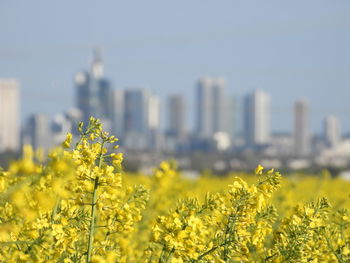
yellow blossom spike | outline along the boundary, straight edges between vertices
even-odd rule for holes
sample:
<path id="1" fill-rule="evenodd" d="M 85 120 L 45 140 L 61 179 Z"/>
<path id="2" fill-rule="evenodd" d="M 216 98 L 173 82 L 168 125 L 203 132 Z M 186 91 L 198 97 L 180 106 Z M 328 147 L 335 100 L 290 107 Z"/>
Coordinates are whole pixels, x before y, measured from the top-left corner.
<path id="1" fill-rule="evenodd" d="M 70 145 L 72 141 L 72 137 L 73 137 L 71 133 L 67 133 L 65 141 L 62 143 L 62 146 L 65 148 L 70 148 L 71 145 Z"/>
<path id="2" fill-rule="evenodd" d="M 255 170 L 255 174 L 258 175 L 262 175 L 264 168 L 263 166 L 259 164 L 256 168 Z"/>

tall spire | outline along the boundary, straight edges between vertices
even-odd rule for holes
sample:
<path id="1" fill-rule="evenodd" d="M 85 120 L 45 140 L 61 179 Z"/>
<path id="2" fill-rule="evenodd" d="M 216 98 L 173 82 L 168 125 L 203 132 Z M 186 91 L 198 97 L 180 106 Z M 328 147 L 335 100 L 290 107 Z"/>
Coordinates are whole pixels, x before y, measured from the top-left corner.
<path id="1" fill-rule="evenodd" d="M 97 46 L 94 50 L 93 55 L 93 59 L 91 67 L 91 72 L 94 78 L 99 78 L 103 77 L 104 71 L 104 69 L 102 60 L 101 49 L 98 47 Z"/>

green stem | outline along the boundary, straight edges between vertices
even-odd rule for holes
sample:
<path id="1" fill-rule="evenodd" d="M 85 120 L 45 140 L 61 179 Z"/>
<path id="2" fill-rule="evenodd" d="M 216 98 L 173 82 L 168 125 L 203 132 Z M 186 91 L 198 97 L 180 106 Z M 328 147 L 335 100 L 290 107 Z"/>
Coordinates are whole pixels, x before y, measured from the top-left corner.
<path id="1" fill-rule="evenodd" d="M 96 209 L 97 195 L 97 191 L 99 183 L 99 178 L 100 177 L 96 176 L 94 182 L 94 187 L 92 200 L 91 207 L 91 217 L 89 235 L 88 245 L 87 258 L 86 262 L 89 263 L 91 262 L 92 252 L 93 248 L 94 236 L 95 225 L 96 217 Z M 98 167 L 101 168 L 103 161 L 103 149 L 105 142 L 104 140 L 101 144 L 101 151 L 99 157 L 99 162 Z"/>
<path id="2" fill-rule="evenodd" d="M 328 247 L 336 258 L 337 258 L 338 262 L 343 263 L 345 263 L 339 255 L 335 250 L 332 245 L 330 240 L 326 233 L 324 232 L 323 234 L 326 240 Z"/>
<path id="3" fill-rule="evenodd" d="M 230 231 L 231 221 L 231 214 L 228 219 L 228 224 L 227 222 L 224 238 L 225 236 L 225 243 L 226 243 L 224 247 L 223 257 L 225 262 L 227 262 L 228 256 L 228 244 L 230 237 L 228 237 Z"/>
<path id="4" fill-rule="evenodd" d="M 54 217 L 56 216 L 60 201 L 60 198 L 56 196 L 56 200 L 54 208 L 51 215 L 51 223 L 54 223 Z"/>
<path id="5" fill-rule="evenodd" d="M 224 242 L 223 243 L 213 247 L 199 256 L 197 256 L 199 257 L 195 260 L 198 261 L 202 259 L 209 254 L 219 248 L 226 245 L 228 242 L 226 241 Z"/>
<path id="6" fill-rule="evenodd" d="M 159 258 L 158 263 L 162 263 L 163 262 L 163 258 L 165 253 L 165 245 L 163 245 L 163 246 L 160 257 Z"/>
<path id="7" fill-rule="evenodd" d="M 91 207 L 91 217 L 89 234 L 88 249 L 87 254 L 87 258 L 86 262 L 89 263 L 91 262 L 92 253 L 94 238 L 95 220 L 96 210 L 97 192 L 99 178 L 98 175 L 95 179 L 94 184 L 93 197 Z"/>
<path id="8" fill-rule="evenodd" d="M 170 250 L 169 254 L 166 259 L 166 263 L 170 262 L 173 256 L 173 254 L 175 251 L 175 247 L 173 247 L 171 251 Z"/>

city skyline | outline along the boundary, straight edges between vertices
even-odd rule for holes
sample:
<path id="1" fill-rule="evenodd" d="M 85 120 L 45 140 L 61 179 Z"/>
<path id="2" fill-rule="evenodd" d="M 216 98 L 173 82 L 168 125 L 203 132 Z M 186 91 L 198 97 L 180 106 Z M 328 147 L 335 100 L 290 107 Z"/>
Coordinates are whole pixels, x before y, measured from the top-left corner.
<path id="1" fill-rule="evenodd" d="M 95 50 L 93 59 L 87 69 L 77 72 L 74 79 L 75 97 L 75 103 L 63 112 L 57 113 L 53 119 L 41 112 L 33 114 L 26 121 L 21 123 L 21 136 L 12 136 L 11 141 L 21 142 L 21 145 L 31 144 L 34 149 L 42 148 L 46 150 L 53 146 L 60 144 L 68 131 L 77 135 L 77 126 L 80 121 L 89 122 L 90 116 L 100 119 L 106 131 L 116 135 L 122 148 L 128 151 L 176 153 L 215 152 L 239 153 L 253 151 L 263 156 L 276 155 L 280 157 L 295 158 L 303 158 L 302 163 L 291 163 L 291 167 L 305 167 L 305 161 L 310 164 L 308 159 L 321 155 L 320 162 L 325 164 L 330 156 L 334 156 L 340 153 L 344 158 L 349 152 L 346 146 L 350 139 L 342 136 L 341 129 L 341 123 L 337 117 L 333 115 L 324 116 L 322 133 L 314 134 L 310 131 L 310 106 L 308 101 L 304 99 L 294 101 L 294 127 L 287 134 L 271 132 L 271 95 L 261 89 L 257 89 L 246 94 L 241 101 L 227 92 L 227 81 L 223 78 L 204 76 L 199 79 L 193 88 L 196 94 L 194 104 L 197 109 L 194 117 L 196 125 L 188 130 L 186 122 L 188 104 L 185 100 L 185 95 L 180 93 L 167 94 L 166 104 L 161 109 L 161 100 L 158 95 L 145 88 L 130 88 L 121 89 L 114 87 L 109 77 L 104 74 L 104 63 L 100 50 Z M 16 133 L 14 124 L 19 117 L 14 108 L 18 108 L 19 98 L 18 81 L 9 79 L 0 79 L 3 84 L 0 88 L 3 113 L 0 117 L 1 127 L 5 134 L 0 134 L 0 147 L 3 152 L 7 149 L 15 151 L 19 146 L 6 146 L 4 140 L 10 141 L 8 136 Z M 162 125 L 161 114 L 166 115 L 170 122 Z"/>
<path id="2" fill-rule="evenodd" d="M 129 115 L 126 110 L 135 111 L 144 98 L 137 103 L 127 103 L 128 94 L 139 91 L 142 97 L 155 100 L 157 105 L 154 109 L 156 117 L 150 115 L 152 103 L 143 106 L 142 114 L 146 116 L 142 122 L 144 122 L 142 130 L 144 131 L 153 125 L 155 129 L 165 132 L 169 131 L 169 122 L 166 118 L 171 117 L 171 106 L 164 103 L 172 103 L 169 99 L 173 96 L 181 96 L 183 109 L 183 126 L 188 127 L 186 132 L 197 132 L 200 138 L 211 138 L 215 132 L 223 132 L 228 133 L 232 136 L 241 136 L 249 145 L 268 143 L 270 135 L 284 133 L 292 135 L 297 138 L 306 136 L 296 136 L 294 132 L 303 133 L 305 124 L 296 124 L 296 119 L 304 113 L 296 114 L 295 104 L 303 103 L 308 105 L 307 120 L 301 121 L 309 126 L 312 120 L 310 116 L 310 102 L 305 99 L 299 99 L 294 102 L 294 127 L 288 131 L 273 131 L 271 123 L 271 95 L 260 89 L 253 90 L 240 97 L 228 92 L 226 79 L 221 77 L 203 76 L 199 78 L 192 88 L 196 94 L 195 101 L 189 102 L 186 98 L 186 94 L 176 93 L 166 94 L 167 99 L 161 100 L 158 94 L 154 94 L 150 89 L 139 87 L 116 88 L 109 76 L 105 76 L 104 69 L 104 62 L 99 48 L 95 48 L 88 70 L 83 70 L 75 74 L 74 81 L 74 97 L 75 103 L 63 111 L 76 108 L 80 110 L 82 116 L 78 115 L 75 119 L 87 123 L 91 115 L 101 119 L 110 131 L 122 137 L 129 131 L 128 124 L 125 120 L 123 114 Z M 308 127 L 309 136 L 322 136 L 330 140 L 337 140 L 329 136 L 335 137 L 338 131 L 339 136 L 346 135 L 349 131 L 340 130 L 340 119 L 333 114 L 329 113 L 322 120 L 322 127 L 318 132 L 314 132 Z M 52 119 L 55 116 L 49 116 L 45 111 L 30 113 L 19 125 L 23 127 L 31 122 L 35 115 L 43 115 Z M 194 118 L 194 123 L 190 126 L 186 120 Z M 329 128 L 327 122 L 331 121 L 334 127 Z M 187 110 L 193 106 L 197 108 L 192 112 Z M 226 123 L 231 120 L 236 120 L 232 125 Z M 115 116 L 113 112 L 117 112 L 120 116 Z M 135 109 L 129 105 L 136 105 Z M 42 120 L 43 116 L 37 117 Z M 328 120 L 331 116 L 333 120 Z M 253 127 L 258 127 L 258 131 Z"/>
<path id="3" fill-rule="evenodd" d="M 311 130 L 320 132 L 324 115 L 331 114 L 338 116 L 345 131 L 350 130 L 349 114 L 350 110 L 347 100 L 349 96 L 350 70 L 350 33 L 349 2 L 295 1 L 289 3 L 252 1 L 232 1 L 212 2 L 200 1 L 165 3 L 158 1 L 136 4 L 123 1 L 107 1 L 103 3 L 88 3 L 78 0 L 73 3 L 65 0 L 49 4 L 41 0 L 24 3 L 18 8 L 18 0 L 1 2 L 0 28 L 3 36 L 0 45 L 0 71 L 3 77 L 12 77 L 20 80 L 23 97 L 22 114 L 24 119 L 31 113 L 44 111 L 50 115 L 62 111 L 73 104 L 73 91 L 72 79 L 75 72 L 86 65 L 92 48 L 96 46 L 102 46 L 107 75 L 118 89 L 132 86 L 150 89 L 164 100 L 166 94 L 178 91 L 186 95 L 186 100 L 192 102 L 195 96 L 192 87 L 200 76 L 224 76 L 227 80 L 227 90 L 240 97 L 258 87 L 273 95 L 271 107 L 273 131 L 287 131 L 292 129 L 293 117 L 292 111 L 294 101 L 304 96 L 310 103 L 312 120 Z M 190 105 L 188 123 L 193 127 L 195 106 Z M 84 14 L 79 13 L 83 4 Z"/>

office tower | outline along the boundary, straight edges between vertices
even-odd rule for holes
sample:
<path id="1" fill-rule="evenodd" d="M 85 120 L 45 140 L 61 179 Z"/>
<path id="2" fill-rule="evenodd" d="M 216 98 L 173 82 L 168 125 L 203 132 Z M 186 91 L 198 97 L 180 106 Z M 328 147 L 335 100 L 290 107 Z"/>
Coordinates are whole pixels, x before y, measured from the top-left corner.
<path id="1" fill-rule="evenodd" d="M 257 90 L 252 93 L 246 96 L 244 102 L 244 132 L 246 144 L 251 146 L 268 144 L 270 137 L 270 96 L 261 90 Z"/>
<path id="2" fill-rule="evenodd" d="M 161 148 L 162 144 L 162 137 L 160 129 L 160 100 L 157 96 L 153 95 L 150 95 L 148 101 L 148 127 L 149 131 L 148 135 L 149 139 L 149 148 L 153 150 L 158 150 Z"/>
<path id="3" fill-rule="evenodd" d="M 114 136 L 115 136 L 122 141 L 124 137 L 124 116 L 125 108 L 124 110 L 125 104 L 125 95 L 123 90 L 117 89 L 112 91 L 112 132 Z"/>
<path id="4" fill-rule="evenodd" d="M 150 94 L 147 90 L 141 89 L 126 89 L 125 92 L 125 106 L 124 125 L 126 133 L 132 132 L 145 133 L 147 132 L 148 124 L 148 103 Z"/>
<path id="5" fill-rule="evenodd" d="M 160 128 L 160 101 L 158 97 L 154 95 L 150 95 L 148 99 L 148 128 L 151 130 L 159 130 Z"/>
<path id="6" fill-rule="evenodd" d="M 47 116 L 43 114 L 34 114 L 29 117 L 28 122 L 26 128 L 26 135 L 29 140 L 25 143 L 30 143 L 35 150 L 38 149 L 49 150 L 52 145 L 52 141 L 50 129 L 50 125 L 49 120 Z"/>
<path id="7" fill-rule="evenodd" d="M 19 130 L 19 92 L 19 83 L 14 79 L 0 79 L 0 153 L 8 150 L 13 151 L 18 151 L 20 143 Z"/>
<path id="8" fill-rule="evenodd" d="M 197 86 L 197 122 L 197 135 L 200 137 L 210 137 L 212 134 L 212 101 L 211 90 L 212 80 L 209 78 L 201 78 L 198 83 Z"/>
<path id="9" fill-rule="evenodd" d="M 309 109 L 309 105 L 307 101 L 303 100 L 300 100 L 295 103 L 294 110 L 294 145 L 295 155 L 301 157 L 309 155 L 311 152 L 311 136 L 309 128 L 310 124 Z"/>
<path id="10" fill-rule="evenodd" d="M 244 145 L 245 143 L 246 138 L 245 129 L 246 122 L 245 118 L 247 114 L 245 114 L 245 102 L 246 98 L 245 96 L 243 97 L 234 96 L 230 97 L 230 104 L 229 102 L 230 111 L 229 109 L 230 114 L 229 119 L 230 119 L 229 124 L 229 132 L 233 146 L 239 147 Z"/>
<path id="11" fill-rule="evenodd" d="M 177 94 L 175 95 L 171 95 L 168 100 L 168 131 L 169 135 L 180 138 L 184 136 L 186 132 L 186 108 L 184 96 Z"/>
<path id="12" fill-rule="evenodd" d="M 227 105 L 228 103 L 226 91 L 226 84 L 225 80 L 221 78 L 218 78 L 213 80 L 212 87 L 212 103 L 213 107 L 212 118 L 213 127 L 212 129 L 213 133 L 220 132 L 227 132 L 227 121 L 228 123 L 227 114 Z"/>
<path id="13" fill-rule="evenodd" d="M 145 150 L 149 144 L 148 140 L 149 124 L 149 102 L 150 94 L 147 90 L 141 89 L 126 89 L 125 92 L 125 107 L 124 120 L 125 146 L 130 149 L 141 150 Z"/>
<path id="14" fill-rule="evenodd" d="M 226 96 L 226 84 L 224 80 L 220 78 L 206 78 L 208 77 L 200 79 L 197 85 L 197 93 L 196 97 L 197 101 L 197 114 L 196 118 L 197 124 L 196 130 L 199 137 L 205 139 L 209 139 L 213 137 L 214 133 L 219 132 L 227 132 L 227 114 L 226 109 L 227 103 Z"/>
<path id="15" fill-rule="evenodd" d="M 104 77 L 104 71 L 102 59 L 99 51 L 95 51 L 94 57 L 91 66 L 90 70 L 86 72 L 82 72 L 78 73 L 75 77 L 76 93 L 76 105 L 79 110 L 83 113 L 83 120 L 86 124 L 91 116 L 101 119 L 102 123 L 108 126 L 111 126 L 111 123 L 109 123 L 112 117 L 112 107 L 113 99 L 111 85 L 109 80 Z M 106 126 L 107 130 L 111 127 L 107 127 Z"/>
<path id="16" fill-rule="evenodd" d="M 341 138 L 341 131 L 340 122 L 338 118 L 332 115 L 325 117 L 324 128 L 324 138 L 327 146 L 330 147 L 335 147 L 340 142 Z"/>

